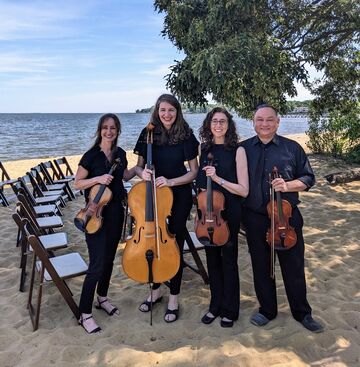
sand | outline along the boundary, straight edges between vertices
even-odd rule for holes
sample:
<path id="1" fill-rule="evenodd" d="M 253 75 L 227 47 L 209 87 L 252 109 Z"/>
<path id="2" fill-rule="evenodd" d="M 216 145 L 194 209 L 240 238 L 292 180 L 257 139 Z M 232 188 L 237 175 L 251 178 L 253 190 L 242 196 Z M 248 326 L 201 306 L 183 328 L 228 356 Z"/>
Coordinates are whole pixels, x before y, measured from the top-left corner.
<path id="1" fill-rule="evenodd" d="M 104 312 L 94 309 L 93 314 L 103 329 L 102 334 L 88 335 L 78 326 L 75 318 L 55 287 L 49 284 L 44 290 L 39 330 L 33 332 L 26 305 L 28 292 L 18 292 L 20 271 L 19 266 L 19 249 L 15 247 L 17 230 L 11 216 L 14 209 L 14 203 L 8 208 L 0 208 L 1 257 L 0 262 L 0 310 L 1 314 L 0 335 L 0 363 L 1 367 L 96 366 L 257 366 L 327 366 L 336 367 L 360 365 L 360 206 L 360 181 L 336 186 L 329 186 L 323 178 L 324 174 L 348 168 L 343 162 L 312 155 L 310 159 L 317 177 L 317 185 L 309 192 L 301 194 L 301 208 L 305 221 L 304 233 L 306 250 L 306 274 L 308 294 L 314 317 L 323 323 L 326 329 L 323 334 L 313 334 L 306 330 L 291 317 L 281 277 L 280 268 L 276 268 L 278 291 L 279 316 L 262 329 L 249 324 L 249 318 L 258 308 L 253 286 L 251 266 L 245 239 L 239 235 L 239 268 L 241 284 L 241 306 L 240 318 L 230 330 L 221 328 L 218 320 L 208 326 L 201 323 L 200 318 L 207 309 L 209 300 L 209 289 L 198 275 L 185 268 L 180 299 L 180 318 L 175 324 L 166 324 L 163 319 L 168 294 L 168 290 L 163 286 L 165 300 L 154 308 L 153 326 L 149 326 L 149 315 L 141 313 L 136 309 L 148 292 L 147 286 L 136 283 L 125 276 L 120 265 L 124 244 L 120 244 L 117 252 L 109 296 L 120 309 L 120 316 L 109 317 Z M 83 234 L 76 229 L 72 223 L 73 217 L 84 204 L 81 197 L 64 208 L 64 227 L 72 246 L 60 252 L 79 251 L 87 260 L 87 252 Z M 12 178 L 19 176 L 42 159 L 4 163 Z M 67 282 L 78 303 L 83 276 Z M 74 169 L 79 159 L 77 156 L 69 158 Z M 295 138 L 303 144 L 306 138 L 302 135 Z M 128 154 L 130 165 L 135 163 L 136 159 Z M 205 263 L 204 252 L 200 251 L 201 257 Z"/>

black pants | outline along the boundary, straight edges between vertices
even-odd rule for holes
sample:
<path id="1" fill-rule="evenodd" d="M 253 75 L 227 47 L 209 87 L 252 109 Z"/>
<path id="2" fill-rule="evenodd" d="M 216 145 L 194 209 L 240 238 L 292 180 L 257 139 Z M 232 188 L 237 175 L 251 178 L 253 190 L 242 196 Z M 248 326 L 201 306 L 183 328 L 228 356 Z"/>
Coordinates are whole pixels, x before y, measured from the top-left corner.
<path id="1" fill-rule="evenodd" d="M 174 277 L 170 281 L 170 295 L 177 295 L 180 293 L 181 283 L 184 265 L 183 256 L 183 250 L 185 238 L 186 225 L 187 219 L 191 210 L 192 206 L 192 196 L 191 189 L 190 185 L 184 185 L 182 186 L 178 186 L 173 188 L 173 198 L 172 213 L 169 219 L 169 231 L 175 235 L 176 241 L 179 248 L 180 254 L 180 266 L 178 271 Z M 160 287 L 160 283 L 154 283 L 153 288 L 154 290 Z"/>
<path id="2" fill-rule="evenodd" d="M 96 288 L 98 296 L 106 297 L 108 290 L 113 267 L 114 258 L 121 236 L 124 217 L 124 209 L 121 202 L 111 202 L 104 208 L 103 217 L 103 224 L 99 232 L 92 234 L 86 234 L 86 239 L 89 255 L 89 265 L 83 285 L 79 308 L 81 313 L 92 313 L 92 305 Z"/>
<path id="3" fill-rule="evenodd" d="M 215 316 L 219 315 L 232 320 L 237 320 L 239 315 L 240 299 L 240 292 L 238 268 L 237 260 L 238 256 L 238 243 L 237 232 L 230 234 L 230 242 L 223 246 L 205 248 L 206 254 L 208 271 L 210 284 L 211 298 L 209 310 Z"/>
<path id="4" fill-rule="evenodd" d="M 255 290 L 260 305 L 259 312 L 271 320 L 276 317 L 278 311 L 277 306 L 276 285 L 275 280 L 270 277 L 270 247 L 266 241 L 266 233 L 270 225 L 270 221 L 267 215 L 254 212 L 249 210 L 244 210 L 244 222 L 246 229 L 246 235 L 252 263 Z M 280 266 L 288 300 L 293 317 L 298 321 L 302 321 L 305 315 L 311 314 L 311 308 L 307 300 L 306 293 L 306 284 L 304 270 L 304 243 L 302 231 L 303 223 L 303 219 L 299 210 L 296 207 L 293 211 L 290 225 L 294 228 L 297 235 L 297 244 L 289 250 L 276 251 Z"/>

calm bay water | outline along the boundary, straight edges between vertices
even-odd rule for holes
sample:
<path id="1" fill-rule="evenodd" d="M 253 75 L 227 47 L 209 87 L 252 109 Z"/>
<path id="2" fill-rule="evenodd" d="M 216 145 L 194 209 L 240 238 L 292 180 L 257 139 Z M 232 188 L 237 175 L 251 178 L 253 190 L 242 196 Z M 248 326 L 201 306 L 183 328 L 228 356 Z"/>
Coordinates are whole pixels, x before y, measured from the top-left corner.
<path id="1" fill-rule="evenodd" d="M 66 113 L 39 113 L 17 114 L 0 114 L 0 160 L 4 161 L 42 157 L 42 158 L 67 155 L 83 154 L 91 145 L 99 118 L 102 114 L 87 113 Z M 124 150 L 132 150 L 142 128 L 146 126 L 150 116 L 149 114 L 127 113 L 120 113 L 119 115 L 122 125 L 122 133 L 118 143 Z M 307 118 L 287 117 L 281 119 L 279 134 L 293 134 L 305 132 L 308 127 Z M 242 139 L 253 135 L 252 122 L 236 117 L 237 129 Z M 196 135 L 206 114 L 189 114 L 184 116 Z"/>

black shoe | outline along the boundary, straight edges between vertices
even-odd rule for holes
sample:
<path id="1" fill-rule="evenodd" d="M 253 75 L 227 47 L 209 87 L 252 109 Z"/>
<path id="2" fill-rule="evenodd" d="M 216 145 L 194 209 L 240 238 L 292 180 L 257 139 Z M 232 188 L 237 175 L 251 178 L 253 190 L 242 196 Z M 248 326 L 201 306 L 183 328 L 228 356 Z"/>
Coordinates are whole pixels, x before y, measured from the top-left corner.
<path id="1" fill-rule="evenodd" d="M 205 324 L 211 324 L 217 317 L 218 316 L 214 316 L 212 317 L 208 316 L 208 313 L 210 312 L 208 312 L 202 317 L 201 322 Z"/>
<path id="2" fill-rule="evenodd" d="M 260 326 L 264 326 L 270 322 L 270 320 L 266 317 L 260 313 L 258 312 L 251 316 L 250 321 L 253 325 Z"/>
<path id="3" fill-rule="evenodd" d="M 151 302 L 146 300 L 137 308 L 142 312 L 149 312 L 151 309 Z M 161 302 L 163 297 L 161 296 L 152 302 L 152 306 L 154 307 L 154 305 Z"/>
<path id="4" fill-rule="evenodd" d="M 304 318 L 301 322 L 301 323 L 304 327 L 312 332 L 316 333 L 320 333 L 324 331 L 324 327 L 321 324 L 314 320 L 310 314 L 309 314 L 304 317 Z"/>
<path id="5" fill-rule="evenodd" d="M 164 317 L 164 321 L 168 323 L 174 322 L 178 319 L 179 315 L 179 306 L 177 309 L 173 310 L 167 309 L 165 314 Z M 176 317 L 173 319 L 169 319 L 171 320 L 166 319 L 167 314 L 168 315 L 173 315 Z"/>
<path id="6" fill-rule="evenodd" d="M 234 321 L 232 320 L 226 321 L 228 320 L 221 319 L 220 325 L 222 326 L 220 327 L 227 328 L 233 327 Z"/>

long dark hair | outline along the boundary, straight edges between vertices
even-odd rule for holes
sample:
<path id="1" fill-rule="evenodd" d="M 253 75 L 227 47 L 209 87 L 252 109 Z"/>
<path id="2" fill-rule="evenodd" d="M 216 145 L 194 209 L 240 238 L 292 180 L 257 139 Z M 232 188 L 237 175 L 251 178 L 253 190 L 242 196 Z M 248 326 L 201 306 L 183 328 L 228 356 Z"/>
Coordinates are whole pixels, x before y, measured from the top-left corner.
<path id="1" fill-rule="evenodd" d="M 170 94 L 162 94 L 157 100 L 152 113 L 151 117 L 151 121 L 155 126 L 155 130 L 154 139 L 157 144 L 162 145 L 167 143 L 171 145 L 177 144 L 182 141 L 190 137 L 192 131 L 188 124 L 184 119 L 180 103 L 179 102 L 176 97 Z M 175 108 L 177 112 L 176 120 L 169 130 L 166 130 L 161 121 L 159 115 L 159 107 L 162 102 L 167 102 Z"/>
<path id="2" fill-rule="evenodd" d="M 215 107 L 207 114 L 199 131 L 200 138 L 203 145 L 203 149 L 208 152 L 213 144 L 213 135 L 211 131 L 211 121 L 215 113 L 222 113 L 226 115 L 228 123 L 228 128 L 225 135 L 225 139 L 224 144 L 225 148 L 230 150 L 237 147 L 239 141 L 239 137 L 236 130 L 236 126 L 232 116 L 225 108 L 221 107 Z"/>
<path id="3" fill-rule="evenodd" d="M 116 115 L 112 113 L 109 113 L 102 115 L 99 120 L 96 132 L 94 136 L 95 140 L 95 141 L 92 147 L 99 146 L 101 143 L 102 138 L 101 135 L 102 126 L 105 121 L 111 118 L 114 120 L 117 131 L 117 135 L 113 142 L 112 141 L 111 152 L 111 162 L 113 162 L 117 148 L 117 146 L 118 138 L 121 133 L 121 124 L 120 120 L 117 115 Z"/>

